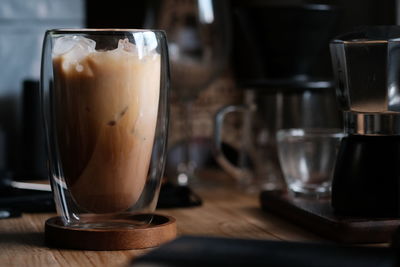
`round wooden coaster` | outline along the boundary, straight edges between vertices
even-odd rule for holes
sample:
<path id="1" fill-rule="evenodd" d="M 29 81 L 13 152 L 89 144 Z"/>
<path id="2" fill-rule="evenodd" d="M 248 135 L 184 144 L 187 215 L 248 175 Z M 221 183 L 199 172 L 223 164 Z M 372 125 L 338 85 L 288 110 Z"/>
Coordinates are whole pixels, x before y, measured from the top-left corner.
<path id="1" fill-rule="evenodd" d="M 158 214 L 140 214 L 136 216 L 142 216 L 153 215 L 152 223 L 143 228 L 131 229 L 123 228 L 101 229 L 87 229 L 67 227 L 63 225 L 60 217 L 53 217 L 48 219 L 45 224 L 45 240 L 46 244 L 53 247 L 86 250 L 117 250 L 140 249 L 154 247 L 171 240 L 175 238 L 177 233 L 176 226 L 176 219 L 172 217 Z"/>

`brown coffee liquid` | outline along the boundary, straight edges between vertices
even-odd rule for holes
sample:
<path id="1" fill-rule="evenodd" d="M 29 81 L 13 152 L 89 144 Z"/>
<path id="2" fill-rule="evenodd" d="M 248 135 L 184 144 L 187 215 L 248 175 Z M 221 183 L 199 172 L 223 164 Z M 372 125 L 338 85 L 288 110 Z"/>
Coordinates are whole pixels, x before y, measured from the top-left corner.
<path id="1" fill-rule="evenodd" d="M 135 204 L 141 195 L 145 185 L 149 168 L 156 126 L 160 85 L 160 55 L 154 52 L 141 58 L 135 53 L 120 48 L 110 51 L 99 51 L 91 52 L 77 60 L 73 60 L 66 54 L 53 56 L 54 76 L 54 89 L 57 135 L 60 159 L 65 180 L 74 201 L 82 208 L 89 212 L 102 213 L 111 213 L 127 210 Z"/>

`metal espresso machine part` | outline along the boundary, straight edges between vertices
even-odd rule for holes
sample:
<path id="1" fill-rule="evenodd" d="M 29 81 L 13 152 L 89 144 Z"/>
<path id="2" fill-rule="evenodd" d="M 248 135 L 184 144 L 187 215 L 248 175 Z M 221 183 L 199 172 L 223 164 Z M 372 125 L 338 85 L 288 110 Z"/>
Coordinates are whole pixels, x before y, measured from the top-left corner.
<path id="1" fill-rule="evenodd" d="M 337 98 L 345 117 L 345 128 L 348 136 L 342 140 L 336 164 L 332 189 L 332 207 L 337 214 L 355 216 L 378 217 L 400 217 L 400 26 L 374 26 L 361 28 L 357 31 L 345 34 L 339 36 L 330 43 L 331 54 L 336 83 Z"/>

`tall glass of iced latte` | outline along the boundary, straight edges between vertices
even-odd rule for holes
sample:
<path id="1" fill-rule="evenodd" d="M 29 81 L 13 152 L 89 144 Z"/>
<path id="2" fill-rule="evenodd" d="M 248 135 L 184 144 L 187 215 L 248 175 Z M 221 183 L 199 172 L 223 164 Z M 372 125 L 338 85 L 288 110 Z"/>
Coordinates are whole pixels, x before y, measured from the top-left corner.
<path id="1" fill-rule="evenodd" d="M 42 64 L 41 86 L 43 110 L 47 139 L 51 183 L 58 212 L 65 226 L 82 228 L 141 227 L 150 221 L 151 217 L 141 216 L 139 220 L 131 220 L 132 215 L 147 212 L 151 212 L 155 209 L 164 165 L 168 117 L 168 91 L 169 77 L 166 35 L 161 31 L 139 30 L 91 30 L 47 30 L 44 42 Z"/>

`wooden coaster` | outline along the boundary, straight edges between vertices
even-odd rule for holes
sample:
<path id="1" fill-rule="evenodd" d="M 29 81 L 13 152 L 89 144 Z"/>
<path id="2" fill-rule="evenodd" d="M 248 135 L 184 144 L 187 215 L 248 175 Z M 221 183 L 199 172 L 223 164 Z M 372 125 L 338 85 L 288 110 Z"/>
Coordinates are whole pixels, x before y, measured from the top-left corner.
<path id="1" fill-rule="evenodd" d="M 318 199 L 294 198 L 285 193 L 278 193 L 265 191 L 261 193 L 260 199 L 262 208 L 266 211 L 274 213 L 291 221 L 296 224 L 305 228 L 319 235 L 332 240 L 344 243 L 373 243 L 390 242 L 396 229 L 400 226 L 400 218 L 383 218 L 383 219 L 359 217 L 349 217 L 339 216 L 334 213 L 329 199 Z"/>
<path id="2" fill-rule="evenodd" d="M 117 250 L 140 249 L 154 247 L 174 239 L 177 233 L 176 224 L 176 219 L 172 217 L 158 214 L 140 214 L 132 216 L 132 220 L 136 216 L 144 216 L 153 215 L 152 222 L 145 227 L 132 229 L 128 228 L 98 229 L 87 229 L 67 227 L 63 225 L 60 217 L 53 217 L 48 219 L 45 224 L 45 240 L 46 244 L 52 247 L 85 250 Z"/>

